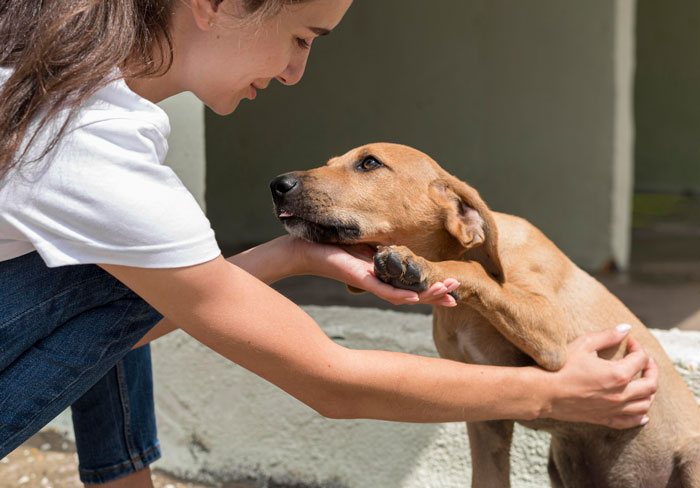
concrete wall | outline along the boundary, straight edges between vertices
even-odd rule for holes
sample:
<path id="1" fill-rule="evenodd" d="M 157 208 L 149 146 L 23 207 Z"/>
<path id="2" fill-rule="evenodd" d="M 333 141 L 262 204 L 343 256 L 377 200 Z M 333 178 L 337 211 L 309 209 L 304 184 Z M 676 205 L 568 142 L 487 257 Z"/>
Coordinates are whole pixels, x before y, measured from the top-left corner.
<path id="1" fill-rule="evenodd" d="M 697 49 L 700 44 L 700 3 L 692 0 L 639 0 L 637 31 L 637 65 L 635 99 L 636 125 L 637 132 L 635 185 L 640 190 L 675 193 L 691 190 L 700 194 L 700 91 L 700 56 Z"/>
<path id="2" fill-rule="evenodd" d="M 629 184 L 631 177 L 631 96 L 634 0 L 570 2 L 551 0 L 471 0 L 463 2 L 431 2 L 384 0 L 380 2 L 356 2 L 335 32 L 315 42 L 305 77 L 299 85 L 291 88 L 274 83 L 253 102 L 244 102 L 234 114 L 225 118 L 206 113 L 208 166 L 207 199 L 209 213 L 222 245 L 262 241 L 282 232 L 272 215 L 267 181 L 282 172 L 316 166 L 356 145 L 377 141 L 403 142 L 426 151 L 446 168 L 476 186 L 494 209 L 522 215 L 537 224 L 580 265 L 595 269 L 611 258 L 624 266 L 628 244 Z"/>
<path id="3" fill-rule="evenodd" d="M 204 209 L 205 204 L 204 191 L 206 166 L 205 153 L 204 105 L 192 93 L 183 93 L 165 100 L 159 104 L 169 115 L 171 128 L 171 134 L 168 141 L 169 149 L 165 164 L 173 168 L 180 178 Z"/>

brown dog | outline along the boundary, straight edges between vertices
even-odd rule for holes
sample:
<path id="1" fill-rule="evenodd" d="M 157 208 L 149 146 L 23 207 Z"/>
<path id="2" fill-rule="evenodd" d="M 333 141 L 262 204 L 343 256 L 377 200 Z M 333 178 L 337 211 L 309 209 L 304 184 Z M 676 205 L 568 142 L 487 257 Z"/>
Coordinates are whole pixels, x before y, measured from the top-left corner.
<path id="1" fill-rule="evenodd" d="M 453 293 L 459 304 L 455 308 L 433 307 L 434 337 L 440 356 L 465 362 L 509 366 L 536 364 L 549 370 L 559 370 L 566 360 L 567 343 L 584 333 L 624 322 L 633 325 L 631 333 L 659 365 L 659 387 L 649 415 L 653 420 L 643 427 L 619 431 L 599 426 L 550 420 L 524 421 L 522 425 L 551 432 L 549 471 L 552 486 L 571 488 L 700 488 L 700 408 L 664 351 L 642 323 L 597 281 L 575 265 L 535 227 L 521 218 L 490 211 L 474 189 L 452 176 L 426 155 L 406 146 L 372 143 L 332 159 L 324 167 L 282 175 L 270 182 L 277 215 L 291 234 L 311 241 L 337 243 L 366 243 L 380 247 L 375 257 L 376 276 L 398 287 L 421 291 L 437 281 L 455 277 L 462 285 Z M 513 428 L 513 421 L 468 422 L 473 468 L 472 487 L 509 487 L 509 452 Z"/>

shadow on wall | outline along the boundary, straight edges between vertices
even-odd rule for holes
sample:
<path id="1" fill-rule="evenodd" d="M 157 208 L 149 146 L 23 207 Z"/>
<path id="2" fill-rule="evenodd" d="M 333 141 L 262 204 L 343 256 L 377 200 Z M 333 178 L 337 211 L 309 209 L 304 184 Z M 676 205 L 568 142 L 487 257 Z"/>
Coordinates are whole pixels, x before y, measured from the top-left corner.
<path id="1" fill-rule="evenodd" d="M 328 37 L 315 41 L 304 80 L 296 87 L 284 87 L 275 82 L 252 103 L 245 101 L 233 115 L 223 118 L 207 112 L 207 209 L 220 242 L 228 248 L 260 242 L 283 232 L 272 215 L 268 186 L 269 179 L 288 170 L 311 168 L 355 146 L 378 141 L 405 143 L 427 152 L 445 168 L 475 186 L 493 209 L 523 216 L 537 225 L 580 265 L 595 269 L 610 257 L 610 215 L 612 175 L 614 90 L 613 81 L 614 3 L 600 0 L 589 2 L 520 2 L 509 0 L 472 0 L 465 2 L 409 2 L 386 0 L 379 2 L 356 2 L 338 28 Z"/>
<path id="2" fill-rule="evenodd" d="M 637 10 L 637 63 L 635 79 L 635 116 L 636 120 L 635 167 L 635 187 L 639 192 L 700 197 L 700 140 L 697 136 L 700 130 L 700 57 L 696 48 L 700 43 L 700 2 L 658 2 L 654 0 L 639 0 Z M 700 227 L 700 215 L 696 214 L 695 226 Z"/>

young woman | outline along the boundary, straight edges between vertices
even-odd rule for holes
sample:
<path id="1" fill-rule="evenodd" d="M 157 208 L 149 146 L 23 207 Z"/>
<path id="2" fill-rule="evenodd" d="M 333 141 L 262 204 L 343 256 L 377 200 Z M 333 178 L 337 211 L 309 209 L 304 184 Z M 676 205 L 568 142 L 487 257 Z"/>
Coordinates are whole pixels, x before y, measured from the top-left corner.
<path id="1" fill-rule="evenodd" d="M 171 170 L 162 164 L 167 149 L 168 119 L 155 103 L 181 91 L 191 91 L 218 114 L 232 113 L 243 98 L 253 99 L 274 80 L 291 86 L 301 79 L 313 40 L 332 31 L 350 6 L 351 0 L 11 0 L 0 5 L 0 285 L 0 457 L 8 453 L 65 408 L 72 405 L 83 483 L 116 486 L 150 486 L 147 465 L 159 456 L 153 413 L 148 346 L 131 349 L 178 327 L 226 357 L 265 378 L 325 416 L 333 418 L 366 418 L 421 422 L 547 417 L 604 424 L 623 429 L 643 423 L 656 387 L 656 367 L 632 339 L 627 357 L 614 363 L 597 358 L 596 351 L 619 343 L 627 334 L 624 326 L 587 336 L 571 344 L 565 368 L 553 374 L 536 368 L 484 367 L 390 352 L 347 350 L 329 339 L 309 316 L 266 284 L 294 274 L 315 274 L 343 281 L 395 303 L 430 303 L 453 307 L 454 280 L 448 280 L 419 295 L 390 287 L 373 277 L 371 262 L 352 249 L 307 243 L 284 236 L 226 260 L 221 256 L 208 220 Z"/>

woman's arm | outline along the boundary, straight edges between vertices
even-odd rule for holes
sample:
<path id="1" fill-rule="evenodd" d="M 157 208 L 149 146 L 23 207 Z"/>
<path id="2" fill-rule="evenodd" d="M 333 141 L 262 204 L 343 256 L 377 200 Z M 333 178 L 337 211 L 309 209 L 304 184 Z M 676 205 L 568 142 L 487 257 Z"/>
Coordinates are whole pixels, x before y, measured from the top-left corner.
<path id="1" fill-rule="evenodd" d="M 102 266 L 152 305 L 174 324 L 217 352 L 273 383 L 323 415 L 335 418 L 370 418 L 402 421 L 431 422 L 509 418 L 523 419 L 544 416 L 626 427 L 639 424 L 648 407 L 649 397 L 656 389 L 655 368 L 650 366 L 645 377 L 627 385 L 630 379 L 647 365 L 647 357 L 640 350 L 615 363 L 592 359 L 595 353 L 585 349 L 574 351 L 566 366 L 558 373 L 547 373 L 536 368 L 503 368 L 469 365 L 442 359 L 427 358 L 392 352 L 349 350 L 331 341 L 303 310 L 241 268 L 220 258 L 188 268 L 148 269 L 108 265 Z M 613 339 L 619 343 L 623 335 L 619 333 Z"/>
<path id="2" fill-rule="evenodd" d="M 427 290 L 419 294 L 412 291 L 395 288 L 379 280 L 373 274 L 372 253 L 358 246 L 345 249 L 337 246 L 309 243 L 285 235 L 228 258 L 228 261 L 235 264 L 266 284 L 270 284 L 281 279 L 295 275 L 308 274 L 332 278 L 371 292 L 395 305 L 407 304 L 412 305 L 420 303 L 433 305 L 456 306 L 456 301 L 448 293 L 460 286 L 456 280 L 449 279 L 442 283 L 435 283 Z M 138 348 L 176 329 L 175 323 L 167 319 L 163 319 L 146 334 L 133 348 Z"/>
<path id="3" fill-rule="evenodd" d="M 412 305 L 420 303 L 433 305 L 456 306 L 456 301 L 448 293 L 458 287 L 459 283 L 453 279 L 448 279 L 441 283 L 435 283 L 429 289 L 419 293 L 393 287 L 377 279 L 374 273 L 373 257 L 375 252 L 368 246 L 363 245 L 351 246 L 342 246 L 312 243 L 285 235 L 226 259 L 248 272 L 265 283 L 269 284 L 286 277 L 307 274 L 331 278 L 369 292 L 395 305 L 407 304 Z"/>

